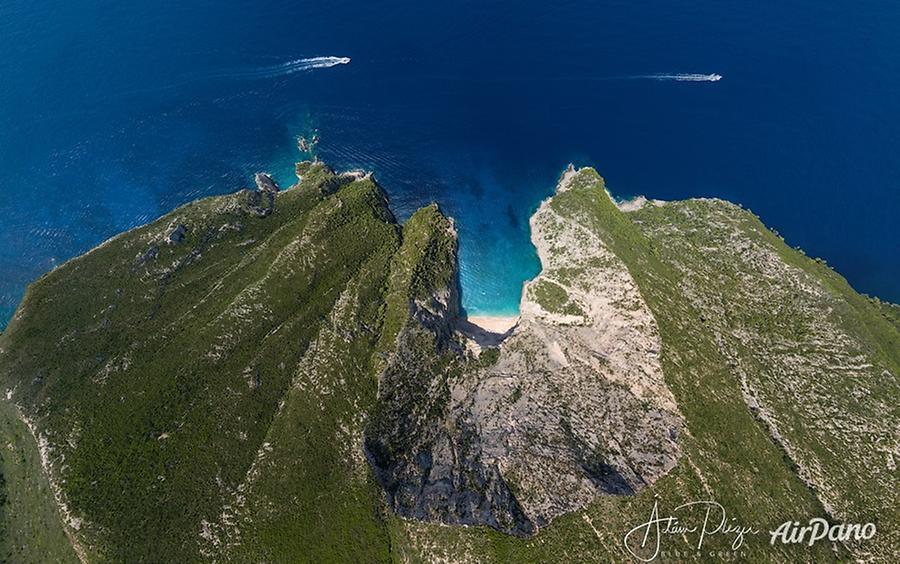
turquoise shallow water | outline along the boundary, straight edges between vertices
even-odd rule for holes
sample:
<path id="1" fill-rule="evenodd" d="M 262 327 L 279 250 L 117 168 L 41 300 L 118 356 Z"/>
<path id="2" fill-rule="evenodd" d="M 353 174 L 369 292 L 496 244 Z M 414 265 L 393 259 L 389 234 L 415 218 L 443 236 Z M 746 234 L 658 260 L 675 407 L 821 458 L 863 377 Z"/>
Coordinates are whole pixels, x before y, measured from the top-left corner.
<path id="1" fill-rule="evenodd" d="M 652 2 L 520 2 L 508 5 L 461 1 L 452 6 L 402 2 L 190 1 L 167 7 L 145 0 L 126 3 L 11 0 L 0 4 L 0 241 L 0 326 L 18 302 L 26 284 L 47 270 L 124 229 L 144 223 L 192 199 L 249 185 L 255 171 L 268 170 L 289 184 L 298 135 L 320 129 L 320 157 L 337 167 L 375 170 L 400 218 L 434 200 L 458 221 L 464 306 L 472 313 L 514 313 L 523 283 L 539 268 L 528 234 L 528 218 L 568 163 L 596 166 L 617 196 L 641 194 L 663 199 L 713 195 L 743 203 L 794 244 L 828 260 L 859 290 L 900 301 L 899 159 L 900 133 L 900 4 L 886 0 L 836 5 L 797 0 L 768 5 L 748 1 Z M 296 61 L 325 56 L 350 57 L 352 62 L 326 68 Z M 676 74 L 722 74 L 721 81 L 677 80 Z"/>

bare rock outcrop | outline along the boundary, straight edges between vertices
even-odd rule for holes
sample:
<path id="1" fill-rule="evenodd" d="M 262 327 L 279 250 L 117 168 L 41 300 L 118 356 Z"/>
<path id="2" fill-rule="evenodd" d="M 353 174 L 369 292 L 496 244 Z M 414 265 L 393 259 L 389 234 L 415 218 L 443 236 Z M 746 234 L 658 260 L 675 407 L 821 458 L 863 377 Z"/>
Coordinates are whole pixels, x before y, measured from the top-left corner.
<path id="1" fill-rule="evenodd" d="M 665 383 L 659 359 L 661 344 L 658 326 L 624 263 L 603 244 L 587 217 L 561 217 L 546 200 L 531 220 L 533 241 L 543 264 L 542 273 L 525 286 L 521 306 L 522 317 L 515 331 L 501 346 L 498 364 L 480 373 L 475 386 L 461 395 L 460 408 L 481 431 L 482 459 L 499 468 L 506 481 L 514 484 L 518 502 L 537 525 L 545 524 L 559 514 L 580 508 L 600 494 L 632 494 L 655 481 L 675 466 L 679 452 L 677 441 L 683 422 L 672 395 Z"/>
<path id="2" fill-rule="evenodd" d="M 447 523 L 487 525 L 514 535 L 530 535 L 559 515 L 578 509 L 601 495 L 631 495 L 673 469 L 679 456 L 678 438 L 683 422 L 672 395 L 665 384 L 659 358 L 661 343 L 657 325 L 624 263 L 604 245 L 589 217 L 563 217 L 553 210 L 552 199 L 544 203 L 532 219 L 532 237 L 544 266 L 540 276 L 525 285 L 521 306 L 522 319 L 505 341 L 478 359 L 466 358 L 463 346 L 443 346 L 448 331 L 466 324 L 454 317 L 455 307 L 441 307 L 439 315 L 423 315 L 421 304 L 411 304 L 411 320 L 400 334 L 396 353 L 382 376 L 379 391 L 381 406 L 368 430 L 366 444 L 369 458 L 394 510 L 404 516 Z M 445 304 L 452 289 L 440 288 L 431 302 Z M 567 171 L 559 183 L 562 191 L 572 179 L 574 171 Z M 457 332 L 458 345 L 466 338 Z"/>

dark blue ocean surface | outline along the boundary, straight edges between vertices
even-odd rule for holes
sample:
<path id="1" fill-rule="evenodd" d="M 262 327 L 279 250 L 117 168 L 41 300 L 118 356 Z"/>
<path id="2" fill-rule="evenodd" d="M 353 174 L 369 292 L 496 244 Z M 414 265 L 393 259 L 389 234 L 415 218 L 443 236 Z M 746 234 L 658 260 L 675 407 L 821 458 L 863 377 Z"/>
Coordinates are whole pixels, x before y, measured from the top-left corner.
<path id="1" fill-rule="evenodd" d="M 255 171 L 267 170 L 289 184 L 298 135 L 320 130 L 319 156 L 336 167 L 373 169 L 401 218 L 433 199 L 458 220 L 464 303 L 474 313 L 515 312 L 522 282 L 539 269 L 528 235 L 528 218 L 568 162 L 597 167 L 616 196 L 640 194 L 665 199 L 715 195 L 745 204 L 792 243 L 828 260 L 861 291 L 900 301 L 900 195 L 900 3 L 892 0 L 828 3 L 809 0 L 665 2 L 459 2 L 452 6 L 359 2 L 150 2 L 5 0 L 0 7 L 0 316 L 8 317 L 30 280 L 120 231 L 148 221 L 189 200 L 249 185 Z M 321 56 L 351 57 L 351 64 L 305 70 L 290 61 Z M 719 82 L 634 78 L 657 74 L 720 73 Z"/>

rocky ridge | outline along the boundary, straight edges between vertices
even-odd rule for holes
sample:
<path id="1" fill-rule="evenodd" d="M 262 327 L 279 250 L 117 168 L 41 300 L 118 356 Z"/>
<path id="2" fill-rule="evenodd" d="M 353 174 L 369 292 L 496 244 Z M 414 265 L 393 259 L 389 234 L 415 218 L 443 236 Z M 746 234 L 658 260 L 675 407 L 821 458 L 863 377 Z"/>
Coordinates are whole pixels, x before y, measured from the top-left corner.
<path id="1" fill-rule="evenodd" d="M 621 538 L 659 503 L 669 508 L 700 499 L 718 499 L 736 521 L 767 530 L 788 519 L 879 523 L 873 541 L 771 546 L 766 535 L 748 537 L 736 555 L 750 561 L 891 559 L 900 518 L 890 501 L 896 498 L 898 307 L 858 295 L 826 265 L 790 248 L 747 211 L 721 200 L 615 202 L 594 170 L 569 168 L 530 222 L 543 271 L 523 288 L 520 322 L 505 336 L 474 332 L 459 307 L 455 226 L 435 205 L 422 208 L 400 227 L 371 174 L 335 172 L 319 162 L 297 164 L 298 185 L 282 190 L 266 174 L 256 176 L 257 189 L 194 202 L 68 262 L 33 284 L 0 343 L 0 501 L 0 560 L 39 560 L 38 551 L 60 561 L 298 561 L 619 561 L 629 557 Z M 710 551 L 733 551 L 731 538 L 716 536 L 705 540 Z"/>

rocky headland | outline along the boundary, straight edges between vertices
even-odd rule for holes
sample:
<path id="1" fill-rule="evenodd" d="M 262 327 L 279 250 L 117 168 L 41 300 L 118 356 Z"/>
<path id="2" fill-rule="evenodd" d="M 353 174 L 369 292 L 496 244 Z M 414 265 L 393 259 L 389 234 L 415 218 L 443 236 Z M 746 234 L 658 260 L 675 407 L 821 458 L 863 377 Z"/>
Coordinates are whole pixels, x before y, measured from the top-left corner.
<path id="1" fill-rule="evenodd" d="M 374 177 L 363 172 L 337 173 L 318 161 L 297 164 L 298 184 L 282 190 L 266 173 L 255 176 L 256 188 L 193 202 L 145 226 L 129 231 L 49 272 L 31 286 L 0 342 L 0 559 L 72 561 L 620 561 L 631 556 L 623 544 L 624 533 L 647 519 L 655 503 L 668 507 L 703 499 L 717 499 L 734 519 L 765 531 L 786 520 L 877 521 L 878 533 L 871 541 L 824 542 L 814 546 L 770 545 L 768 535 L 748 536 L 737 554 L 741 560 L 890 561 L 898 543 L 897 487 L 900 315 L 897 306 L 858 294 L 828 266 L 789 246 L 748 211 L 722 200 L 616 202 L 595 170 L 569 168 L 530 220 L 542 272 L 523 287 L 520 317 L 510 329 L 494 333 L 469 322 L 459 304 L 456 226 L 433 204 L 399 225 Z M 732 551 L 732 538 L 707 538 L 704 550 Z"/>

